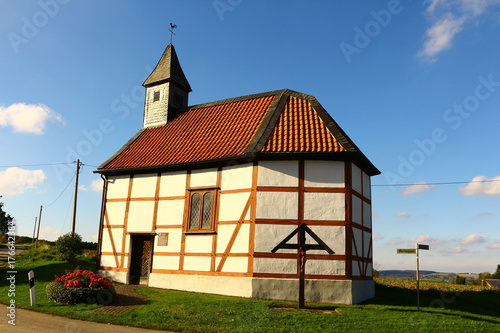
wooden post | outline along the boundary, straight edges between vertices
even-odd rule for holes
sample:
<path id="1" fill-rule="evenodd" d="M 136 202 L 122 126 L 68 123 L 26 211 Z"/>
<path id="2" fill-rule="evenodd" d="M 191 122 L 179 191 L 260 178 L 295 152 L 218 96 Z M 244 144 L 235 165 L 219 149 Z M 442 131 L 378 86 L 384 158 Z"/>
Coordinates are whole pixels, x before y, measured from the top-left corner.
<path id="1" fill-rule="evenodd" d="M 305 237 L 305 230 L 302 228 L 299 232 L 299 246 L 298 250 L 299 258 L 299 288 L 298 309 L 305 309 L 305 266 L 306 262 Z"/>

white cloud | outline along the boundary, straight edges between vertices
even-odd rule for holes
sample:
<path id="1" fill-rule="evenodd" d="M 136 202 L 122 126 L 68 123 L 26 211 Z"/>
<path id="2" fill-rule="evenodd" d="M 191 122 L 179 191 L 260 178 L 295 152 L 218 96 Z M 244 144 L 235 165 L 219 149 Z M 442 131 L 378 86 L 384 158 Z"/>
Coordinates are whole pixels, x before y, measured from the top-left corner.
<path id="1" fill-rule="evenodd" d="M 446 15 L 434 23 L 426 32 L 426 39 L 422 50 L 417 55 L 432 62 L 436 60 L 436 55 L 442 51 L 451 47 L 453 39 L 457 33 L 461 31 L 465 21 L 465 17 L 455 18 L 450 12 Z"/>
<path id="2" fill-rule="evenodd" d="M 433 62 L 437 59 L 437 55 L 442 51 L 450 48 L 455 37 L 459 32 L 463 30 L 467 22 L 480 16 L 485 13 L 488 8 L 499 3 L 500 0 L 428 0 L 426 12 L 431 26 L 426 30 L 426 34 L 423 47 L 419 52 L 418 56 L 428 61 Z"/>
<path id="3" fill-rule="evenodd" d="M 409 195 L 418 193 L 422 192 L 426 192 L 433 191 L 435 187 L 434 185 L 430 185 L 425 182 L 418 182 L 404 189 L 402 193 L 404 195 Z"/>
<path id="4" fill-rule="evenodd" d="M 407 218 L 411 217 L 411 214 L 407 211 L 402 211 L 404 212 L 399 212 L 393 215 L 396 217 L 403 218 Z"/>
<path id="5" fill-rule="evenodd" d="M 464 248 L 460 247 L 456 247 L 454 248 L 445 249 L 441 252 L 448 253 L 460 253 L 467 252 L 468 250 Z"/>
<path id="6" fill-rule="evenodd" d="M 465 186 L 460 188 L 461 193 L 466 196 L 487 195 L 500 195 L 500 175 L 490 179 L 484 176 L 475 176 L 470 183 Z"/>
<path id="7" fill-rule="evenodd" d="M 91 182 L 90 187 L 93 191 L 100 192 L 102 191 L 103 187 L 103 183 L 102 179 L 98 178 L 99 179 L 95 179 Z"/>
<path id="8" fill-rule="evenodd" d="M 57 229 L 51 226 L 41 227 L 40 232 L 39 239 L 42 239 L 50 241 L 54 241 L 58 239 L 62 234 L 62 230 L 61 229 Z"/>
<path id="9" fill-rule="evenodd" d="M 492 249 L 500 249 L 500 242 L 496 242 L 492 244 L 487 247 L 487 248 Z"/>
<path id="10" fill-rule="evenodd" d="M 375 241 L 379 240 L 383 240 L 384 238 L 384 236 L 380 234 L 373 234 L 373 240 Z"/>
<path id="11" fill-rule="evenodd" d="M 18 195 L 23 193 L 29 189 L 36 188 L 36 184 L 42 184 L 46 177 L 42 170 L 27 170 L 15 167 L 11 167 L 6 169 L 5 171 L 0 171 L 0 195 L 7 195 L 11 196 Z"/>
<path id="12" fill-rule="evenodd" d="M 480 217 L 485 216 L 494 216 L 494 214 L 490 212 L 483 212 L 477 215 Z"/>
<path id="13" fill-rule="evenodd" d="M 47 121 L 58 122 L 64 125 L 64 121 L 62 117 L 47 106 L 42 104 L 37 105 L 20 103 L 16 103 L 6 107 L 0 106 L 0 126 L 6 127 L 7 126 L 11 126 L 14 132 L 18 132 L 36 134 L 44 134 Z"/>
<path id="14" fill-rule="evenodd" d="M 472 234 L 468 236 L 461 240 L 461 244 L 465 245 L 468 244 L 481 243 L 485 242 L 484 238 L 481 236 L 477 234 Z"/>
<path id="15" fill-rule="evenodd" d="M 433 245 L 435 246 L 444 243 L 444 240 L 442 240 L 436 239 L 428 235 L 421 235 L 412 239 L 409 243 L 414 245 L 416 243 L 429 245 Z"/>
<path id="16" fill-rule="evenodd" d="M 98 242 L 98 234 L 95 234 L 91 236 L 91 240 L 94 242 Z"/>

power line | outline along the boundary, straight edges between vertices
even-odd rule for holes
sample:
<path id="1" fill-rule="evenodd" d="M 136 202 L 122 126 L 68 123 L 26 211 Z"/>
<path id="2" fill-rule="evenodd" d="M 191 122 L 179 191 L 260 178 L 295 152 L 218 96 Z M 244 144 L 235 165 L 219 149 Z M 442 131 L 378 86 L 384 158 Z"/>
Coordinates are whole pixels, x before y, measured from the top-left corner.
<path id="1" fill-rule="evenodd" d="M 57 201 L 62 195 L 66 190 L 68 187 L 70 183 L 71 183 L 75 176 L 75 174 L 73 174 L 72 178 L 71 178 L 66 186 L 56 199 L 49 205 L 46 205 L 45 208 L 48 208 L 49 207 Z"/>
<path id="2" fill-rule="evenodd" d="M 417 186 L 438 185 L 451 185 L 462 184 L 477 183 L 498 182 L 500 181 L 500 179 L 496 179 L 494 180 L 471 181 L 467 181 L 447 182 L 441 182 L 427 183 L 422 182 L 422 183 L 395 184 L 389 185 L 391 184 L 372 184 L 372 186 L 380 187 L 405 186 Z"/>

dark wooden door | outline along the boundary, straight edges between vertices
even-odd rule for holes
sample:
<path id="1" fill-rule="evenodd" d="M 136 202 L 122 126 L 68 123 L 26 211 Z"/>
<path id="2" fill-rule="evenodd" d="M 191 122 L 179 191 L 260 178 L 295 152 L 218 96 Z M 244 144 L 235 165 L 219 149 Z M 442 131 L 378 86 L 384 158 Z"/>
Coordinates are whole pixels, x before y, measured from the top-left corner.
<path id="1" fill-rule="evenodd" d="M 153 247 L 153 235 L 131 235 L 132 239 L 132 248 L 131 255 L 130 268 L 129 283 L 134 284 L 147 284 L 147 282 L 151 268 L 152 257 Z"/>

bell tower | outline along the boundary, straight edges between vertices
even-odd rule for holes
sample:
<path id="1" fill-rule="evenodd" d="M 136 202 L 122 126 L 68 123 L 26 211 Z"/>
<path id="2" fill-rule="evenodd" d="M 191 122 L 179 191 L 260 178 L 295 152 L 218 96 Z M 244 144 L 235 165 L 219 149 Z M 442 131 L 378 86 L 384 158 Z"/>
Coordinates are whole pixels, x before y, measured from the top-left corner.
<path id="1" fill-rule="evenodd" d="M 146 90 L 143 127 L 148 127 L 161 125 L 165 125 L 174 111 L 188 106 L 188 94 L 192 91 L 190 85 L 185 76 L 181 67 L 173 45 L 169 43 L 163 54 L 153 71 L 148 77 L 143 84 Z"/>

